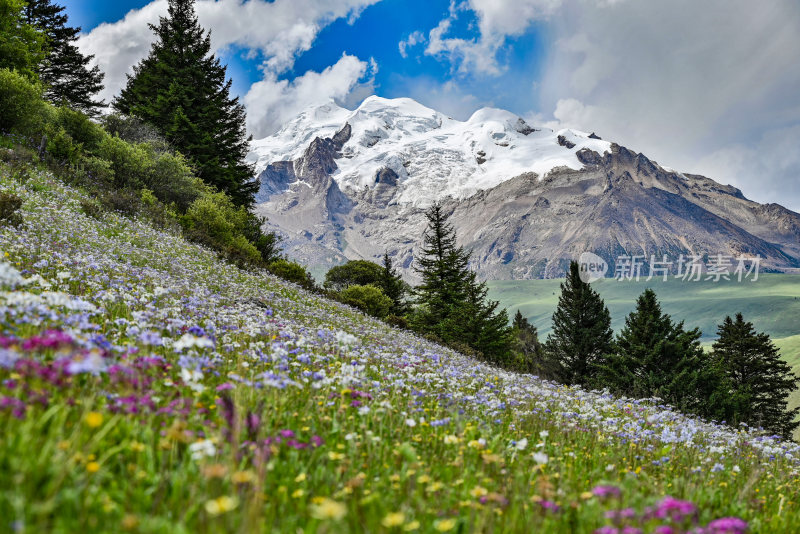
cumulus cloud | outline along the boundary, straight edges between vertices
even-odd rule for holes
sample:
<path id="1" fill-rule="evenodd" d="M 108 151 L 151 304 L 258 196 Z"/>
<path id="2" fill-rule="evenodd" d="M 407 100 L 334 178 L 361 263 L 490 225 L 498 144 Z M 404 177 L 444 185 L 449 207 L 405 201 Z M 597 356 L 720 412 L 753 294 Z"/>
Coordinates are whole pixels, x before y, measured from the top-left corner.
<path id="1" fill-rule="evenodd" d="M 649 2 L 620 1 L 610 4 L 584 0 L 567 1 L 550 20 L 556 41 L 542 79 L 542 111 L 550 109 L 561 125 L 596 131 L 603 136 L 642 152 L 668 166 L 687 172 L 697 172 L 741 187 L 746 195 L 765 200 L 780 200 L 800 209 L 800 194 L 794 193 L 800 170 L 797 151 L 790 148 L 800 132 L 800 101 L 795 88 L 800 86 L 800 65 L 795 58 L 800 46 L 800 5 L 790 0 L 772 2 L 756 7 L 744 0 Z"/>
<path id="2" fill-rule="evenodd" d="M 333 65 L 320 72 L 309 71 L 291 80 L 279 80 L 274 72 L 266 71 L 264 79 L 252 85 L 244 100 L 248 110 L 248 128 L 256 138 L 272 134 L 284 123 L 309 106 L 334 100 L 346 105 L 350 96 L 361 99 L 373 93 L 372 80 L 377 66 L 373 60 L 367 62 L 350 55 L 345 54 Z"/>
<path id="3" fill-rule="evenodd" d="M 497 58 L 498 53 L 506 41 L 506 37 L 519 35 L 528 29 L 535 21 L 545 19 L 555 12 L 561 4 L 563 0 L 470 0 L 458 3 L 453 0 L 450 5 L 449 15 L 429 32 L 426 54 L 443 58 L 449 60 L 458 74 L 476 73 L 496 76 L 502 74 L 505 69 Z M 463 11 L 472 10 L 478 19 L 479 36 L 469 39 L 448 36 L 453 23 Z M 405 51 L 401 42 L 401 54 Z"/>
<path id="4" fill-rule="evenodd" d="M 333 21 L 345 17 L 352 21 L 363 9 L 380 0 L 338 0 L 334 2 L 322 0 L 197 0 L 196 8 L 200 22 L 205 28 L 212 28 L 212 45 L 218 52 L 229 46 L 240 46 L 263 55 L 266 79 L 291 67 L 299 54 L 309 49 L 320 30 Z M 167 0 L 155 0 L 140 9 L 131 11 L 120 21 L 102 24 L 80 38 L 79 47 L 86 53 L 94 54 L 100 67 L 106 74 L 106 89 L 100 96 L 109 100 L 124 86 L 127 73 L 132 72 L 132 67 L 147 55 L 154 38 L 148 25 L 167 13 Z"/>

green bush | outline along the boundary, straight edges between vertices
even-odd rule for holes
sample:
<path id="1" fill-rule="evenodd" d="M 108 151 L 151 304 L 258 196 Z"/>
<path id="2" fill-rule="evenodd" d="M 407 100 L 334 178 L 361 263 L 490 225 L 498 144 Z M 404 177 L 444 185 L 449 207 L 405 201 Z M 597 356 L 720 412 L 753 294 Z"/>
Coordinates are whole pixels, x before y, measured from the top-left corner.
<path id="1" fill-rule="evenodd" d="M 384 320 L 386 323 L 392 326 L 403 329 L 409 329 L 409 325 L 408 320 L 404 317 L 391 314 L 385 317 Z"/>
<path id="2" fill-rule="evenodd" d="M 107 136 L 100 142 L 96 153 L 98 157 L 108 161 L 112 172 L 112 185 L 117 188 L 128 188 L 138 190 L 145 186 L 143 178 L 147 171 L 148 163 L 148 153 L 138 145 L 128 143 L 117 137 Z"/>
<path id="3" fill-rule="evenodd" d="M 261 255 L 254 245 L 244 235 L 244 230 L 247 224 L 249 214 L 245 208 L 234 206 L 230 198 L 225 193 L 217 192 L 205 194 L 192 203 L 181 220 L 186 234 L 189 238 L 204 244 L 221 252 L 231 259 L 248 263 L 259 263 Z"/>
<path id="4" fill-rule="evenodd" d="M 42 87 L 28 78 L 8 69 L 0 69 L 0 131 L 28 134 L 38 114 L 44 107 L 42 99 Z"/>
<path id="5" fill-rule="evenodd" d="M 0 223 L 7 223 L 13 225 L 19 224 L 22 220 L 20 216 L 17 212 L 21 207 L 23 202 L 22 198 L 12 193 L 6 192 L 0 192 Z"/>
<path id="6" fill-rule="evenodd" d="M 381 279 L 383 268 L 379 265 L 369 261 L 363 260 L 352 260 L 342 265 L 331 268 L 325 276 L 324 287 L 335 291 L 341 291 L 352 285 L 361 285 L 378 284 Z"/>
<path id="7" fill-rule="evenodd" d="M 314 281 L 310 273 L 301 264 L 284 259 L 280 259 L 270 263 L 267 268 L 271 273 L 283 279 L 297 284 L 306 289 L 310 290 L 314 289 Z"/>
<path id="8" fill-rule="evenodd" d="M 387 316 L 393 304 L 392 300 L 388 297 L 377 287 L 370 285 L 351 285 L 339 293 L 339 297 L 342 302 L 357 308 L 374 317 L 382 318 Z"/>
<path id="9" fill-rule="evenodd" d="M 88 116 L 82 113 L 66 107 L 61 107 L 56 109 L 53 119 L 56 126 L 66 132 L 74 141 L 82 146 L 87 151 L 92 152 L 96 150 L 103 139 L 109 136 L 101 126 L 91 121 Z"/>
<path id="10" fill-rule="evenodd" d="M 67 164 L 73 165 L 77 163 L 80 157 L 82 150 L 82 145 L 75 142 L 71 136 L 62 128 L 49 136 L 46 145 L 47 154 L 57 162 L 62 165 Z"/>
<path id="11" fill-rule="evenodd" d="M 141 145 L 148 154 L 150 164 L 142 180 L 146 187 L 153 192 L 156 198 L 167 204 L 175 204 L 181 212 L 186 211 L 193 202 L 209 189 L 200 178 L 195 176 L 191 167 L 181 154 L 168 152 L 159 152 L 148 143 Z"/>

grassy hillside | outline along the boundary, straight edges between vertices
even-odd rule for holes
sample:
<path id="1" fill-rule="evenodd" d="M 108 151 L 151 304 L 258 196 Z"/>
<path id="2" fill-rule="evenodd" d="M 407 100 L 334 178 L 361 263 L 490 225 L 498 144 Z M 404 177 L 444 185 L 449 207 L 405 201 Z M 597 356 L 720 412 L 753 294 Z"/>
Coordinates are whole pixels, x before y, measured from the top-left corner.
<path id="1" fill-rule="evenodd" d="M 634 309 L 636 298 L 649 286 L 656 292 L 664 310 L 678 320 L 685 320 L 688 326 L 701 328 L 705 340 L 716 337 L 716 328 L 726 315 L 742 312 L 746 320 L 753 322 L 757 330 L 768 332 L 774 339 L 800 335 L 800 275 L 772 274 L 761 273 L 757 281 L 707 281 L 691 282 L 673 279 L 645 281 L 618 281 L 605 278 L 592 284 L 604 299 L 612 315 L 612 325 L 616 332 L 624 323 L 625 317 Z M 546 334 L 550 331 L 552 314 L 557 304 L 561 280 L 521 280 L 517 281 L 489 281 L 490 298 L 497 300 L 512 313 L 518 308 L 535 323 L 541 333 Z M 785 348 L 797 348 L 796 343 Z"/>
<path id="2" fill-rule="evenodd" d="M 495 369 L 282 282 L 259 270 L 243 271 L 172 232 L 153 228 L 147 221 L 86 209 L 84 194 L 39 171 L 11 176 L 0 162 L 0 192 L 23 198 L 18 226 L 0 225 L 0 500 L 0 531 L 32 532 L 585 532 L 629 526 L 650 533 L 665 525 L 680 533 L 701 525 L 706 533 L 742 532 L 733 516 L 749 522 L 751 532 L 790 532 L 800 521 L 800 446 L 692 419 L 648 402 L 617 399 Z"/>

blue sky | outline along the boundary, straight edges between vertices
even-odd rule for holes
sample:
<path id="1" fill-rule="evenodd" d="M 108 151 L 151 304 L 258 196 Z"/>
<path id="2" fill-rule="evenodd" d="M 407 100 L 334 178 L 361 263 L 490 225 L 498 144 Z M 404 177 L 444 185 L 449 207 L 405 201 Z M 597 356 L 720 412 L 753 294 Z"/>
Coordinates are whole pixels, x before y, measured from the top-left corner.
<path id="1" fill-rule="evenodd" d="M 521 114 L 531 112 L 539 95 L 535 84 L 546 50 L 542 27 L 534 24 L 521 35 L 513 36 L 499 52 L 505 68 L 500 76 L 488 76 L 464 72 L 455 74 L 451 63 L 423 53 L 424 46 L 409 47 L 407 57 L 401 55 L 399 43 L 414 32 L 431 29 L 448 16 L 451 4 L 450 0 L 385 0 L 364 9 L 355 21 L 341 18 L 324 27 L 316 36 L 314 46 L 297 57 L 292 68 L 279 74 L 278 79 L 292 79 L 308 71 L 320 71 L 336 62 L 344 53 L 360 58 L 374 58 L 378 65 L 373 84 L 375 94 L 389 98 L 402 97 L 453 80 L 457 81 L 460 90 L 475 98 L 470 100 L 476 109 L 485 104 L 511 110 Z M 66 0 L 64 4 L 72 24 L 81 26 L 84 32 L 89 32 L 103 22 L 113 23 L 123 18 L 130 10 L 142 8 L 151 2 L 144 0 L 126 0 L 115 2 L 101 2 L 89 0 Z M 244 97 L 251 85 L 261 78 L 259 67 L 264 58 L 263 54 L 250 54 L 248 48 L 236 45 L 217 52 L 227 66 L 234 90 L 239 96 Z M 478 18 L 474 12 L 463 10 L 455 20 L 449 36 L 473 40 L 479 39 Z M 454 107 L 451 111 L 456 115 L 464 116 L 464 109 Z"/>
<path id="2" fill-rule="evenodd" d="M 461 120 L 485 105 L 511 110 L 537 126 L 593 131 L 675 169 L 706 175 L 741 188 L 747 196 L 760 201 L 776 201 L 800 211 L 800 154 L 795 145 L 800 136 L 800 27 L 800 4 L 795 0 L 774 0 L 754 8 L 750 0 L 672 0 L 668 2 L 643 2 L 636 0 L 197 0 L 199 22 L 212 31 L 212 42 L 227 68 L 235 90 L 247 107 L 249 131 L 257 138 L 269 135 L 306 107 L 332 100 L 353 110 L 366 96 L 409 97 Z M 126 72 L 147 54 L 153 35 L 147 27 L 166 11 L 166 0 L 63 0 L 72 23 L 83 27 L 80 49 L 95 56 L 106 77 L 105 99 L 111 99 L 124 84 Z"/>

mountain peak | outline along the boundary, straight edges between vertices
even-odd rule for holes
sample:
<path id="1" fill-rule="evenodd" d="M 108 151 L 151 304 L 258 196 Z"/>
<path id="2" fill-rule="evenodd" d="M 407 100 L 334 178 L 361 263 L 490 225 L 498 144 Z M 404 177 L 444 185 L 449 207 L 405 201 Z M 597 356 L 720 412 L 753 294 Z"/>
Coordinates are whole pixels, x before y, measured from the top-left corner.
<path id="1" fill-rule="evenodd" d="M 477 110 L 467 121 L 454 120 L 410 98 L 385 98 L 374 95 L 367 98 L 352 112 L 333 103 L 306 109 L 273 136 L 252 143 L 252 156 L 259 173 L 272 163 L 297 159 L 316 137 L 329 138 L 349 123 L 350 135 L 342 147 L 333 178 L 342 190 L 359 191 L 376 186 L 375 176 L 384 169 L 390 170 L 398 177 L 396 187 L 391 193 L 391 202 L 423 206 L 448 197 L 465 198 L 525 173 L 535 173 L 541 178 L 556 167 L 584 168 L 576 153 L 585 148 L 602 155 L 610 149 L 610 143 L 570 129 L 559 132 L 535 128 L 510 111 L 488 107 Z"/>

